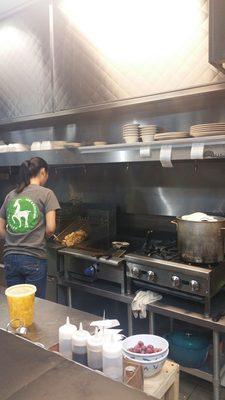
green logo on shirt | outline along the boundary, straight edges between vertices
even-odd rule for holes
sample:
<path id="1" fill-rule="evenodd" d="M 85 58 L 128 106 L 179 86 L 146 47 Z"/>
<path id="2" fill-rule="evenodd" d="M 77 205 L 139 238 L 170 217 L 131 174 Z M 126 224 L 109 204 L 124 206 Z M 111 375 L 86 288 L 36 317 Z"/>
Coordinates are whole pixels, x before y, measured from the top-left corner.
<path id="1" fill-rule="evenodd" d="M 7 221 L 8 227 L 12 233 L 24 233 L 28 232 L 32 230 L 37 226 L 39 218 L 39 210 L 37 206 L 31 199 L 25 197 L 21 197 L 23 198 L 12 199 L 9 203 L 6 210 L 7 216 Z"/>

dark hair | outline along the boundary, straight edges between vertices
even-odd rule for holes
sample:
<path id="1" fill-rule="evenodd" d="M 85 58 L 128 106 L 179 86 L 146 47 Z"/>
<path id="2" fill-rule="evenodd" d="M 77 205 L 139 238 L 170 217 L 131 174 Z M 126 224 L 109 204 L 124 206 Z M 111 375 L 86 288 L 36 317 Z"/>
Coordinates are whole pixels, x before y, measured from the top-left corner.
<path id="1" fill-rule="evenodd" d="M 21 193 L 24 189 L 26 187 L 30 184 L 30 179 L 37 176 L 42 168 L 44 168 L 48 173 L 48 166 L 47 162 L 43 159 L 39 157 L 34 157 L 29 160 L 24 161 L 21 165 L 20 168 L 19 175 L 19 179 L 16 190 L 17 193 Z"/>

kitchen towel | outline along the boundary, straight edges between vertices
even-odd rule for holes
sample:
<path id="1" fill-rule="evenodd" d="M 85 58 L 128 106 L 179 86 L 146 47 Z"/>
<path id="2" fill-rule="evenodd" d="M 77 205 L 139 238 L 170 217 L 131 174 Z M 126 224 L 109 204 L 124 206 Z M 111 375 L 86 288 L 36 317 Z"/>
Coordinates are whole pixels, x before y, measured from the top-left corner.
<path id="1" fill-rule="evenodd" d="M 146 309 L 148 304 L 155 302 L 162 299 L 162 296 L 157 293 L 155 293 L 151 291 L 138 291 L 132 303 L 132 309 L 134 317 L 136 318 L 139 316 L 141 319 L 146 318 L 147 314 Z"/>

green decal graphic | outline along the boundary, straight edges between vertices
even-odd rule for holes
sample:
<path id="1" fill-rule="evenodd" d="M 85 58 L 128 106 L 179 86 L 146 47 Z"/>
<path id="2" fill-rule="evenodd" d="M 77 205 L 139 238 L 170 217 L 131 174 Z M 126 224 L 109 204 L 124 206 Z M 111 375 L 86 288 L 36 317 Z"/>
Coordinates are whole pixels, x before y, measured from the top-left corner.
<path id="1" fill-rule="evenodd" d="M 39 218 L 39 210 L 36 204 L 31 200 L 25 197 L 21 197 L 23 198 L 12 199 L 9 203 L 7 207 L 7 222 L 9 230 L 14 233 L 24 233 L 28 232 L 32 230 L 37 226 Z"/>

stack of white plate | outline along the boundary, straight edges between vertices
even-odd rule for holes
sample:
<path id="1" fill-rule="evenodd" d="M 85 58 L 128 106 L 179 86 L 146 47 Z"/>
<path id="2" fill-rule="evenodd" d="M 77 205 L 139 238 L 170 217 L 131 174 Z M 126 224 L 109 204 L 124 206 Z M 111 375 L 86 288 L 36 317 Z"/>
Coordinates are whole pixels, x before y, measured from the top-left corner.
<path id="1" fill-rule="evenodd" d="M 52 144 L 52 148 L 55 149 L 63 149 L 65 148 L 65 144 L 68 142 L 64 141 L 52 141 L 51 144 Z M 43 141 L 42 144 L 44 143 Z"/>
<path id="2" fill-rule="evenodd" d="M 187 132 L 163 132 L 165 133 L 160 133 L 155 135 L 154 138 L 156 140 L 172 140 L 184 138 L 188 138 L 189 137 L 189 133 Z"/>
<path id="3" fill-rule="evenodd" d="M 67 142 L 63 141 L 52 141 L 48 140 L 50 141 L 34 142 L 32 143 L 31 147 L 31 151 L 45 150 L 49 150 L 53 149 L 57 150 L 58 149 L 64 149 Z"/>
<path id="4" fill-rule="evenodd" d="M 76 148 L 81 146 L 81 143 L 79 142 L 69 142 L 65 143 L 64 147 L 69 149 Z"/>
<path id="5" fill-rule="evenodd" d="M 0 145 L 0 153 L 4 153 L 9 151 L 8 145 L 4 144 L 5 145 Z"/>
<path id="6" fill-rule="evenodd" d="M 123 126 L 123 137 L 125 142 L 128 143 L 135 143 L 139 141 L 139 124 L 127 124 Z"/>
<path id="7" fill-rule="evenodd" d="M 146 126 L 142 126 L 139 128 L 140 134 L 140 136 L 143 142 L 149 142 L 154 140 L 154 136 L 156 133 L 157 129 L 156 125 L 144 125 Z"/>
<path id="8" fill-rule="evenodd" d="M 94 146 L 104 146 L 108 143 L 105 141 L 94 141 L 93 145 L 94 143 Z"/>
<path id="9" fill-rule="evenodd" d="M 12 143 L 8 145 L 8 151 L 13 152 L 18 152 L 29 151 L 30 149 L 31 148 L 27 145 L 18 143 Z"/>
<path id="10" fill-rule="evenodd" d="M 225 123 L 210 123 L 208 124 L 200 124 L 191 126 L 190 131 L 190 135 L 194 137 L 210 136 L 225 135 Z"/>

